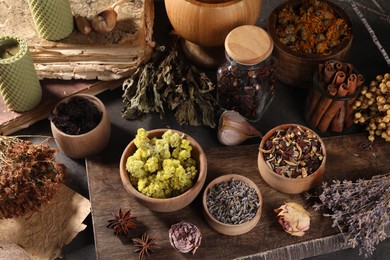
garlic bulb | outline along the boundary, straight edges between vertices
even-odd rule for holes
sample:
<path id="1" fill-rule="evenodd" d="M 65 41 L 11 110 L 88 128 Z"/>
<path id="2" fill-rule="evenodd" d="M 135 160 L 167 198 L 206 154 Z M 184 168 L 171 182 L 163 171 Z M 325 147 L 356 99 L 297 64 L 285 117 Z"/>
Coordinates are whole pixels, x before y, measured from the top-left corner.
<path id="1" fill-rule="evenodd" d="M 237 145 L 242 143 L 250 138 L 257 137 L 262 137 L 262 134 L 257 130 L 241 115 L 237 112 L 232 110 L 224 111 L 219 120 L 218 135 L 218 139 L 222 144 L 231 146 L 232 145 Z"/>

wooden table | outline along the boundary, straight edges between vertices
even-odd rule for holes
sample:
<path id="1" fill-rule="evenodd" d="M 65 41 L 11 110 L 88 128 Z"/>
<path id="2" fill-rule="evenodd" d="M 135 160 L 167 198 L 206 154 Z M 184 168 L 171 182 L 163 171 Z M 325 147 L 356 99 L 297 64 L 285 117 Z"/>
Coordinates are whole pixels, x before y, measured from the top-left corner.
<path id="1" fill-rule="evenodd" d="M 128 259 L 136 257 L 131 239 L 126 237 L 116 237 L 111 229 L 106 228 L 108 219 L 112 219 L 111 212 L 116 213 L 119 209 L 126 210 L 131 209 L 133 214 L 138 218 L 136 229 L 131 232 L 131 238 L 140 237 L 145 232 L 157 235 L 161 248 L 153 254 L 153 259 L 226 259 L 252 257 L 271 259 L 299 259 L 336 251 L 342 249 L 343 237 L 336 228 L 332 228 L 331 219 L 323 216 L 311 208 L 311 203 L 305 199 L 303 195 L 290 195 L 281 193 L 268 186 L 260 177 L 257 167 L 257 153 L 258 145 L 243 145 L 243 146 L 211 148 L 205 150 L 208 162 L 208 176 L 205 185 L 213 179 L 221 175 L 232 173 L 242 174 L 253 180 L 261 190 L 264 200 L 262 217 L 256 227 L 248 233 L 240 236 L 225 236 L 214 231 L 206 222 L 202 214 L 201 193 L 192 204 L 181 210 L 170 213 L 160 213 L 151 211 L 138 203 L 124 189 L 119 174 L 119 164 L 120 154 L 113 154 L 109 156 L 89 158 L 87 162 L 87 173 L 92 212 L 97 259 Z M 364 178 L 369 178 L 375 175 L 390 172 L 390 166 L 387 161 L 390 155 L 390 144 L 378 139 L 371 148 L 364 149 L 358 146 L 367 140 L 365 134 L 352 135 L 326 138 L 324 140 L 328 155 L 328 159 L 324 176 L 324 181 Z M 305 205 L 311 215 L 311 228 L 303 237 L 294 237 L 284 232 L 278 223 L 273 210 L 288 201 L 294 201 Z M 203 236 L 201 245 L 195 255 L 178 253 L 169 243 L 168 232 L 171 225 L 182 220 L 188 221 L 200 227 Z"/>

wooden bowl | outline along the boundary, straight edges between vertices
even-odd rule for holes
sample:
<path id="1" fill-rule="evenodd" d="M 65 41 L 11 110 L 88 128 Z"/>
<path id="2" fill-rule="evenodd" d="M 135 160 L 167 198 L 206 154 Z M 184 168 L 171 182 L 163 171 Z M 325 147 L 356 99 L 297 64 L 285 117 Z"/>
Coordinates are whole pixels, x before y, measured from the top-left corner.
<path id="1" fill-rule="evenodd" d="M 190 156 L 197 161 L 198 167 L 198 175 L 196 181 L 192 187 L 182 194 L 174 197 L 162 199 L 149 197 L 141 193 L 134 187 L 130 181 L 128 172 L 126 169 L 126 162 L 129 156 L 130 156 L 135 152 L 137 148 L 135 145 L 134 140 L 129 143 L 123 152 L 120 161 L 120 176 L 125 189 L 132 196 L 141 204 L 151 210 L 159 212 L 171 212 L 179 210 L 187 206 L 194 200 L 201 190 L 205 182 L 207 173 L 207 161 L 205 153 L 199 144 L 191 137 L 179 131 L 170 129 L 156 129 L 148 131 L 149 133 L 148 137 L 151 138 L 155 137 L 160 138 L 166 130 L 171 130 L 178 133 L 190 142 L 193 148 Z"/>
<path id="2" fill-rule="evenodd" d="M 325 146 L 322 140 L 315 132 L 308 128 L 304 126 L 295 124 L 283 124 L 272 129 L 268 132 L 264 136 L 261 141 L 259 148 L 258 159 L 258 168 L 261 176 L 266 183 L 275 189 L 281 192 L 291 194 L 298 194 L 309 190 L 319 183 L 323 175 L 325 169 L 326 159 L 327 158 L 326 153 Z M 266 162 L 264 158 L 264 155 L 261 149 L 264 149 L 265 142 L 271 138 L 274 135 L 276 131 L 289 128 L 290 127 L 299 127 L 304 131 L 308 130 L 317 137 L 321 145 L 321 148 L 323 157 L 322 162 L 317 170 L 305 177 L 298 178 L 294 178 L 286 177 L 276 173 Z"/>
<path id="3" fill-rule="evenodd" d="M 343 61 L 348 57 L 353 38 L 353 31 L 351 19 L 345 11 L 334 3 L 324 0 L 335 13 L 339 17 L 346 21 L 350 30 L 350 36 L 348 40 L 343 41 L 341 45 L 336 47 L 329 55 L 321 56 L 318 54 L 308 54 L 294 51 L 280 41 L 276 33 L 277 23 L 277 15 L 287 2 L 298 7 L 301 3 L 301 0 L 290 0 L 284 2 L 275 8 L 271 13 L 268 19 L 268 31 L 274 43 L 273 55 L 278 60 L 277 78 L 284 84 L 296 87 L 304 88 L 308 88 L 312 86 L 314 72 L 318 69 L 318 65 L 328 60 L 338 60 Z"/>
<path id="4" fill-rule="evenodd" d="M 174 29 L 184 40 L 182 43 L 183 50 L 188 59 L 192 62 L 200 66 L 208 68 L 217 68 L 225 58 L 223 46 L 225 38 L 230 31 L 239 26 L 244 25 L 254 25 L 257 19 L 262 5 L 262 0 L 169 0 L 165 0 L 165 6 L 168 17 Z"/>
<path id="5" fill-rule="evenodd" d="M 56 115 L 57 107 L 61 104 L 69 102 L 72 98 L 77 97 L 81 97 L 86 99 L 95 104 L 98 110 L 102 112 L 102 118 L 99 124 L 95 128 L 88 132 L 83 134 L 77 135 L 73 135 L 65 133 L 56 127 L 56 125 L 52 121 L 50 122 L 52 134 L 59 149 L 67 156 L 71 158 L 79 159 L 98 154 L 105 148 L 108 143 L 110 139 L 111 131 L 111 124 L 108 112 L 105 107 L 101 100 L 96 97 L 92 95 L 84 94 L 75 94 L 77 95 L 70 96 L 60 101 L 55 107 L 52 113 Z"/>
<path id="6" fill-rule="evenodd" d="M 228 174 L 216 178 L 209 183 L 206 187 L 204 191 L 202 199 L 204 216 L 208 224 L 216 231 L 222 234 L 231 236 L 235 236 L 243 234 L 248 232 L 256 226 L 260 219 L 262 211 L 262 203 L 263 205 L 262 195 L 259 188 L 253 181 L 246 177 L 241 175 L 235 174 Z M 217 184 L 223 182 L 231 181 L 232 179 L 244 182 L 245 183 L 256 191 L 259 201 L 259 207 L 254 218 L 253 218 L 248 221 L 241 224 L 227 224 L 222 222 L 218 220 L 209 212 L 208 207 L 206 201 L 207 196 L 210 189 Z"/>

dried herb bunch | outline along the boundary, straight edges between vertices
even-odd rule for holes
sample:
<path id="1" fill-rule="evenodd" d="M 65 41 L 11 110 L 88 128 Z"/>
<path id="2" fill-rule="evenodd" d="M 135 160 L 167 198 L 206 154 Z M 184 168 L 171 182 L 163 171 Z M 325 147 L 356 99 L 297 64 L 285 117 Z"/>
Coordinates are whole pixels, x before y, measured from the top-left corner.
<path id="1" fill-rule="evenodd" d="M 37 144 L 14 137 L 0 136 L 0 218 L 12 218 L 31 214 L 38 211 L 42 207 L 49 202 L 58 191 L 61 185 L 65 181 L 66 169 L 65 165 L 56 161 L 55 155 L 58 151 L 46 144 Z"/>
<path id="2" fill-rule="evenodd" d="M 194 126 L 205 125 L 215 129 L 216 123 L 215 112 L 217 107 L 217 103 L 214 94 L 214 85 L 205 73 L 201 72 L 189 63 L 179 51 L 175 38 L 171 49 L 161 46 L 155 48 L 151 62 L 138 68 L 134 75 L 123 83 L 123 101 L 125 105 L 122 111 L 122 115 L 126 120 L 140 119 L 146 114 L 154 112 L 160 113 L 161 119 L 165 114 L 166 109 L 174 112 L 176 119 L 180 125 L 185 124 Z"/>
<path id="3" fill-rule="evenodd" d="M 153 237 L 151 237 L 146 233 L 145 232 L 141 238 L 133 238 L 132 240 L 136 249 L 133 251 L 139 253 L 139 260 L 143 260 L 156 249 L 160 248 L 160 247 L 157 242 L 157 236 Z"/>
<path id="4" fill-rule="evenodd" d="M 322 214 L 333 219 L 333 227 L 338 227 L 340 231 L 344 234 L 345 241 L 345 245 L 353 247 L 359 247 L 359 253 L 363 254 L 367 257 L 373 254 L 376 245 L 387 237 L 385 229 L 390 225 L 390 173 L 377 175 L 368 180 L 360 179 L 354 182 L 349 180 L 340 181 L 335 179 L 332 184 L 322 183 L 322 192 L 319 196 L 320 202 L 314 203 L 314 210 L 329 210 L 332 212 Z M 308 199 L 314 195 L 307 194 Z"/>
<path id="5" fill-rule="evenodd" d="M 129 236 L 129 229 L 133 229 L 137 226 L 136 225 L 134 221 L 138 218 L 132 215 L 131 214 L 131 210 L 129 210 L 123 213 L 121 209 L 120 208 L 118 214 L 111 213 L 113 214 L 111 215 L 115 218 L 108 221 L 109 223 L 107 226 L 107 228 L 113 229 L 116 236 L 123 235 Z"/>
<path id="6" fill-rule="evenodd" d="M 277 24 L 276 33 L 280 41 L 294 51 L 304 53 L 314 53 L 323 56 L 330 55 L 334 48 L 340 45 L 345 40 L 349 39 L 351 36 L 351 31 L 344 19 L 338 17 L 330 6 L 326 2 L 318 0 L 302 0 L 301 5 L 297 7 L 295 4 L 291 4 L 289 0 L 284 7 L 277 15 Z"/>

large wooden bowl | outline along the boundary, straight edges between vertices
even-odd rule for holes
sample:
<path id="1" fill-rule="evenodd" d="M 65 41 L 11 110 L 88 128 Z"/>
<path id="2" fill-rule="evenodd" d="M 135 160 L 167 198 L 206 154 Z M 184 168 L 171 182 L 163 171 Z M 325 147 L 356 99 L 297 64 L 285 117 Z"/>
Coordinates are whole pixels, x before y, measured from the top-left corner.
<path id="1" fill-rule="evenodd" d="M 111 133 L 111 123 L 108 112 L 105 107 L 101 100 L 96 97 L 92 95 L 84 94 L 75 94 L 77 95 L 70 96 L 60 101 L 54 108 L 53 113 L 55 114 L 59 105 L 65 103 L 69 102 L 72 98 L 77 97 L 81 97 L 86 99 L 95 104 L 98 109 L 102 112 L 102 118 L 99 124 L 95 128 L 88 132 L 83 134 L 77 135 L 73 135 L 65 133 L 58 128 L 56 126 L 53 122 L 50 123 L 51 127 L 52 134 L 59 149 L 67 156 L 71 158 L 79 159 L 98 154 L 106 147 L 110 139 Z"/>
<path id="2" fill-rule="evenodd" d="M 209 183 L 205 189 L 202 199 L 204 216 L 208 224 L 215 230 L 220 233 L 225 235 L 234 236 L 241 235 L 250 231 L 256 226 L 260 219 L 262 211 L 262 207 L 263 201 L 261 192 L 257 185 L 253 181 L 246 177 L 242 175 L 236 174 L 227 174 L 216 178 Z M 258 196 L 259 202 L 259 207 L 254 217 L 246 222 L 239 224 L 227 224 L 222 222 L 218 220 L 209 212 L 206 200 L 208 193 L 211 188 L 219 183 L 231 181 L 232 179 L 237 181 L 241 181 L 248 185 L 251 188 L 255 190 Z"/>
<path id="3" fill-rule="evenodd" d="M 312 130 L 304 126 L 295 124 L 284 124 L 276 127 L 272 129 L 264 135 L 261 142 L 259 147 L 258 160 L 258 167 L 260 174 L 263 179 L 268 185 L 281 192 L 289 194 L 298 194 L 309 190 L 321 181 L 323 174 L 325 170 L 326 158 L 327 158 L 326 154 L 325 145 L 320 137 Z M 291 178 L 280 175 L 273 171 L 271 167 L 267 164 L 264 158 L 264 155 L 261 149 L 264 149 L 265 142 L 279 130 L 288 128 L 289 126 L 295 127 L 299 127 L 304 130 L 308 130 L 315 135 L 320 142 L 323 155 L 323 159 L 321 164 L 319 168 L 314 172 L 306 177 L 298 178 Z"/>
<path id="4" fill-rule="evenodd" d="M 174 197 L 162 199 L 149 197 L 141 193 L 134 187 L 130 181 L 128 172 L 126 169 L 126 162 L 129 156 L 130 156 L 135 152 L 137 148 L 135 145 L 134 140 L 129 143 L 122 154 L 119 167 L 120 169 L 120 176 L 125 189 L 132 196 L 141 204 L 151 210 L 159 212 L 171 212 L 176 211 L 185 207 L 191 203 L 194 200 L 201 190 L 205 182 L 207 173 L 207 162 L 205 153 L 199 144 L 191 137 L 179 131 L 170 129 L 175 132 L 178 133 L 190 142 L 193 148 L 190 156 L 197 161 L 198 167 L 198 175 L 196 181 L 192 187 L 182 194 Z M 151 138 L 155 137 L 159 138 L 169 129 L 156 129 L 148 131 L 148 137 Z"/>
<path id="5" fill-rule="evenodd" d="M 328 60 L 338 60 L 343 61 L 348 57 L 353 37 L 352 21 L 345 11 L 334 3 L 324 0 L 335 13 L 339 17 L 343 19 L 348 24 L 351 33 L 349 39 L 342 42 L 342 44 L 336 47 L 329 55 L 321 56 L 318 54 L 307 54 L 294 51 L 280 41 L 276 33 L 277 25 L 277 15 L 284 6 L 287 3 L 298 6 L 301 4 L 301 0 L 288 0 L 276 7 L 271 13 L 268 19 L 268 31 L 274 43 L 274 47 L 273 54 L 278 62 L 277 77 L 283 84 L 301 88 L 308 88 L 312 86 L 314 72 L 318 69 L 318 65 Z"/>
<path id="6" fill-rule="evenodd" d="M 241 25 L 250 24 L 254 24 L 258 17 L 262 2 L 262 0 L 227 0 L 213 1 L 191 0 L 165 0 L 165 5 L 168 17 L 173 27 L 178 34 L 187 40 L 198 45 L 205 47 L 214 47 L 223 45 L 226 35 L 233 29 Z"/>
<path id="7" fill-rule="evenodd" d="M 262 5 L 262 0 L 165 0 L 165 5 L 168 17 L 176 33 L 183 39 L 181 43 L 185 56 L 193 63 L 199 66 L 212 69 L 217 68 L 225 59 L 223 44 L 228 33 L 235 28 L 242 25 L 254 25 L 257 19 Z"/>

